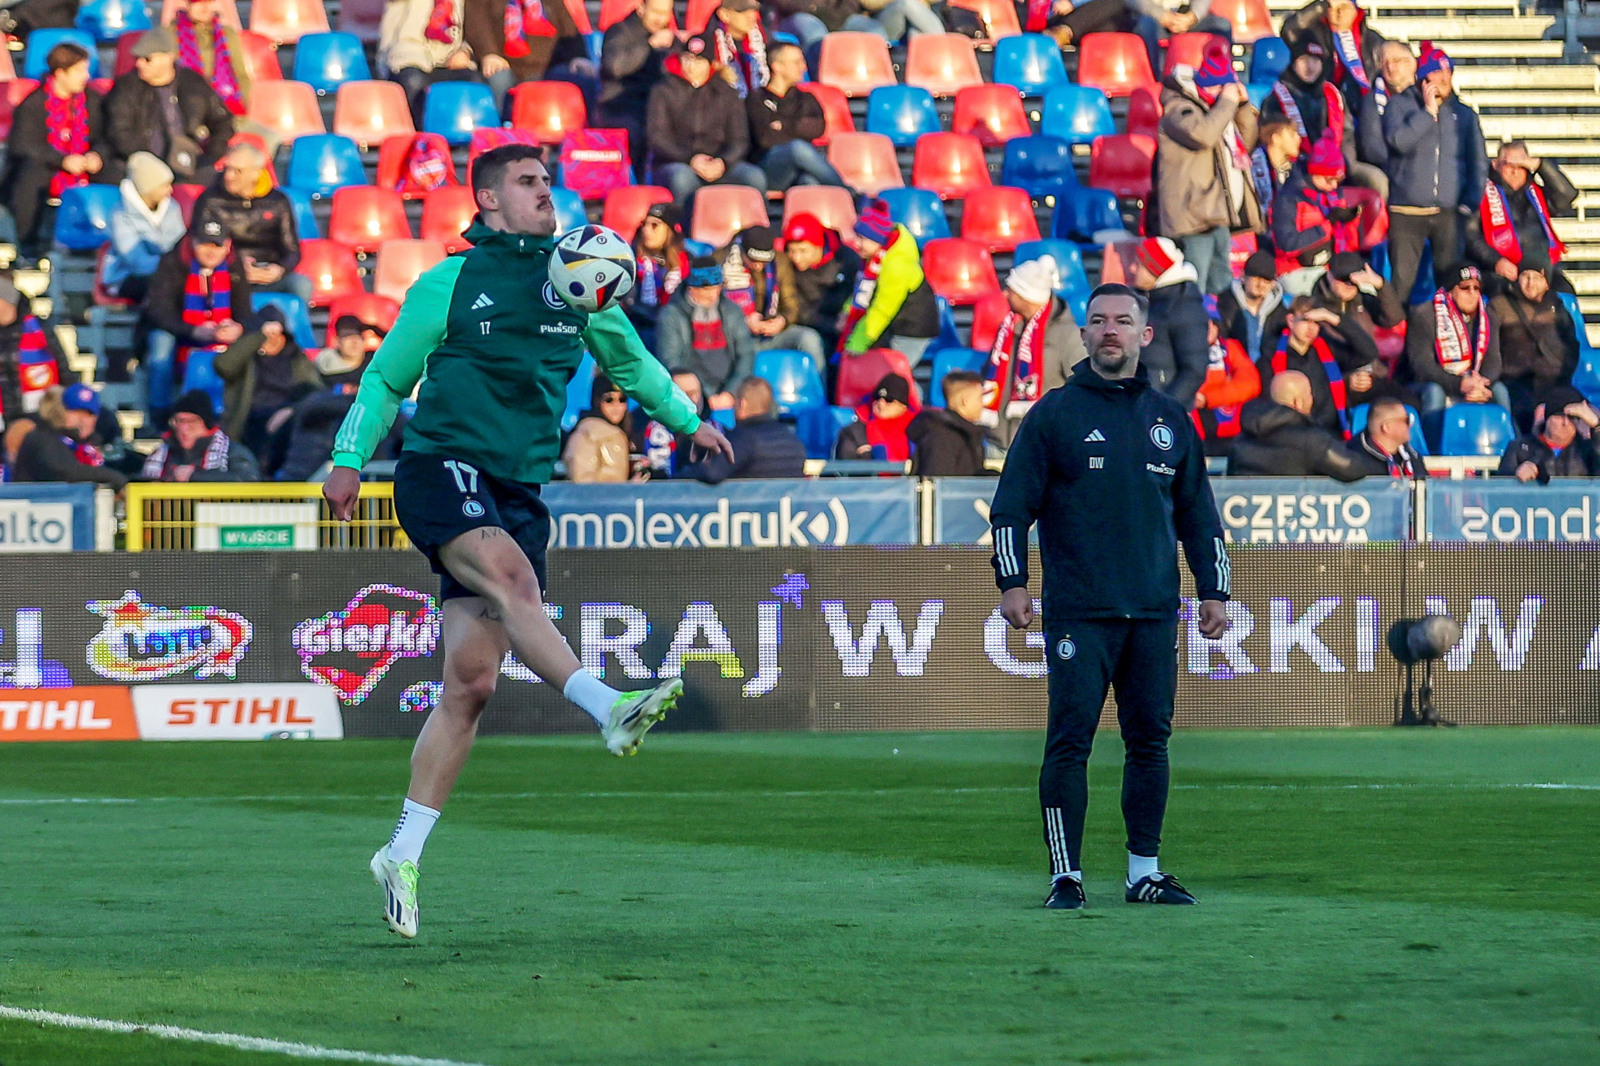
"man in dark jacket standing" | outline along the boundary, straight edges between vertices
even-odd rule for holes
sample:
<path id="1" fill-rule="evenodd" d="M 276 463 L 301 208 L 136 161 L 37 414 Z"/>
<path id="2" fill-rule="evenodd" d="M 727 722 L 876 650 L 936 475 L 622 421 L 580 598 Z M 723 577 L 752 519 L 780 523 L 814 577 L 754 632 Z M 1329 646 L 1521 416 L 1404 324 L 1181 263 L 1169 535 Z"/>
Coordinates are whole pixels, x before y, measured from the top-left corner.
<path id="1" fill-rule="evenodd" d="M 1430 245 L 1436 279 L 1460 258 L 1462 249 L 1461 222 L 1481 200 L 1487 177 L 1486 149 L 1476 113 L 1453 95 L 1452 63 L 1442 51 L 1430 47 L 1419 61 L 1417 83 L 1392 98 L 1382 117 L 1385 142 L 1389 152 L 1391 280 L 1403 300 L 1410 301 L 1424 246 Z"/>
<path id="2" fill-rule="evenodd" d="M 845 185 L 842 178 L 812 141 L 825 132 L 824 112 L 816 97 L 798 88 L 807 73 L 804 55 L 799 47 L 789 42 L 777 42 L 768 52 L 770 75 L 767 86 L 751 91 L 745 101 L 759 162 L 766 175 L 769 189 L 785 190 L 797 184 Z"/>
<path id="3" fill-rule="evenodd" d="M 1579 193 L 1557 163 L 1529 156 L 1526 141 L 1516 140 L 1501 145 L 1475 216 L 1466 225 L 1465 239 L 1469 257 L 1497 280 L 1496 289 L 1506 289 L 1515 283 L 1525 261 L 1534 269 L 1543 269 L 1545 264 L 1559 264 L 1565 249 L 1554 230 L 1552 218 L 1570 213 Z M 1563 291 L 1572 291 L 1571 284 L 1558 274 Z"/>
<path id="4" fill-rule="evenodd" d="M 833 230 L 827 229 L 815 215 L 803 213 L 792 216 L 784 230 L 784 247 L 778 254 L 792 265 L 798 307 L 796 324 L 814 329 L 822 339 L 824 352 L 837 351 L 840 338 L 840 316 L 853 295 L 861 268 L 861 259 Z"/>
<path id="5" fill-rule="evenodd" d="M 1198 588 L 1196 624 L 1200 634 L 1214 640 L 1226 631 L 1230 570 L 1201 445 L 1185 407 L 1154 390 L 1138 359 L 1151 338 L 1143 298 L 1125 285 L 1102 285 L 1091 294 L 1083 337 L 1089 356 L 1064 387 L 1048 393 L 1031 412 L 1012 447 L 991 507 L 994 564 L 1003 618 L 1017 630 L 1030 627 L 1035 613 L 1028 585 L 1028 531 L 1038 522 L 1043 569 L 1042 609 L 1049 674 L 1049 720 L 1039 792 L 1053 883 L 1046 907 L 1075 910 L 1085 904 L 1080 862 L 1087 801 L 1087 763 L 1108 686 L 1114 686 L 1125 749 L 1122 802 L 1129 856 L 1124 898 L 1131 903 L 1193 904 L 1196 899 L 1159 866 L 1158 853 L 1169 785 L 1167 748 L 1177 680 L 1175 648 L 1180 599 L 1176 557 L 1179 539 Z"/>
<path id="6" fill-rule="evenodd" d="M 293 272 L 301 257 L 293 204 L 283 192 L 273 186 L 264 153 L 254 145 L 242 143 L 228 149 L 221 174 L 195 203 L 193 224 L 196 229 L 209 222 L 220 224 L 231 240 L 254 290 L 293 293 L 309 304 L 312 294 L 311 279 Z"/>
<path id="7" fill-rule="evenodd" d="M 1273 377 L 1270 394 L 1247 403 L 1241 412 L 1241 432 L 1234 441 L 1228 464 L 1228 476 L 1265 476 L 1288 477 L 1329 476 L 1345 482 L 1360 478 L 1341 439 L 1311 422 L 1312 398 L 1309 380 L 1297 371 L 1286 371 Z"/>
<path id="8" fill-rule="evenodd" d="M 630 149 L 636 171 L 641 177 L 645 174 L 648 149 L 645 127 L 650 95 L 663 74 L 663 65 L 677 39 L 672 29 L 673 0 L 642 0 L 637 10 L 604 32 L 600 63 L 601 83 L 597 116 L 599 127 L 627 129 Z"/>
<path id="9" fill-rule="evenodd" d="M 1208 320 L 1194 267 L 1187 263 L 1174 242 L 1164 236 L 1141 240 L 1136 254 L 1133 286 L 1143 292 L 1148 302 L 1148 322 L 1151 331 L 1139 359 L 1149 375 L 1151 385 L 1177 400 L 1186 408 L 1193 408 L 1195 395 L 1205 378 L 1209 367 Z"/>
<path id="10" fill-rule="evenodd" d="M 778 420 L 772 387 L 764 378 L 748 377 L 738 386 L 735 409 L 737 424 L 727 435 L 736 459 L 731 460 L 720 454 L 712 455 L 680 472 L 679 476 L 692 477 L 709 485 L 731 479 L 803 478 L 806 452 L 793 427 Z"/>
<path id="11" fill-rule="evenodd" d="M 146 151 L 166 162 L 179 182 L 203 181 L 222 157 L 234 132 L 234 116 L 203 74 L 177 64 L 178 44 L 171 30 L 163 27 L 146 31 L 134 45 L 135 70 L 118 77 L 106 99 L 107 137 L 112 146 L 119 170 L 135 152 Z"/>
<path id="12" fill-rule="evenodd" d="M 746 184 L 765 194 L 767 178 L 760 168 L 746 161 L 749 150 L 748 120 L 740 94 L 717 73 L 714 41 L 707 35 L 690 36 L 665 62 L 665 73 L 650 95 L 647 136 L 657 181 L 670 189 L 680 210 L 686 210 L 693 195 L 703 184 Z"/>

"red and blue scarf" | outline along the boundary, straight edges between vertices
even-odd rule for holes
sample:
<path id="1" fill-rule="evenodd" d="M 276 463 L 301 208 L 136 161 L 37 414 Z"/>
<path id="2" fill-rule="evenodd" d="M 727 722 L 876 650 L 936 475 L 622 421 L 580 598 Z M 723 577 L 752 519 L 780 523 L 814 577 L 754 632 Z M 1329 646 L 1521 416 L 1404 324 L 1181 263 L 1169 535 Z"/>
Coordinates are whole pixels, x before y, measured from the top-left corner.
<path id="1" fill-rule="evenodd" d="M 1522 254 L 1520 243 L 1510 217 L 1505 198 L 1499 186 L 1492 180 L 1487 183 L 1480 210 L 1484 235 L 1489 244 L 1502 256 L 1516 265 L 1520 265 Z M 1549 210 L 1541 189 L 1530 177 L 1525 187 L 1525 193 L 1533 204 L 1548 242 L 1551 263 L 1559 263 L 1566 249 L 1554 231 Z"/>
<path id="2" fill-rule="evenodd" d="M 1043 394 L 1044 347 L 1048 319 L 1054 304 L 1053 299 L 1047 301 L 1035 315 L 1027 319 L 1014 312 L 1006 314 L 999 326 L 990 351 L 988 371 L 989 379 L 984 388 L 985 407 L 999 419 L 1021 417 Z"/>
<path id="3" fill-rule="evenodd" d="M 424 32 L 425 39 L 443 44 L 455 44 L 458 38 L 458 21 L 454 0 L 436 0 Z"/>
<path id="4" fill-rule="evenodd" d="M 507 0 L 504 13 L 505 54 L 507 58 L 522 58 L 530 53 L 527 37 L 553 38 L 559 35 L 556 27 L 545 17 L 543 0 Z"/>
<path id="5" fill-rule="evenodd" d="M 1351 436 L 1349 423 L 1346 385 L 1337 362 L 1325 341 L 1320 336 L 1312 342 L 1312 349 L 1322 364 L 1330 389 L 1344 440 L 1349 440 Z M 1287 370 L 1288 348 L 1290 334 L 1287 328 L 1280 338 L 1271 363 L 1274 375 L 1283 373 Z"/>
<path id="6" fill-rule="evenodd" d="M 223 264 L 206 275 L 197 261 L 192 263 L 185 283 L 182 319 L 191 329 L 205 324 L 218 325 L 232 318 L 231 295 L 231 278 L 227 265 Z M 179 348 L 179 362 L 186 362 L 188 354 L 194 346 Z M 220 344 L 211 345 L 209 349 L 220 353 L 227 346 Z"/>
<path id="7" fill-rule="evenodd" d="M 49 146 L 63 155 L 82 155 L 90 150 L 86 95 L 82 92 L 66 98 L 59 97 L 54 90 L 55 74 L 46 79 L 42 88 L 45 100 L 47 139 Z M 53 176 L 50 186 L 50 195 L 57 198 L 67 188 L 87 185 L 89 181 L 87 174 L 70 175 L 62 169 Z"/>
<path id="8" fill-rule="evenodd" d="M 211 25 L 213 44 L 213 68 L 208 71 L 198 43 L 194 19 L 185 11 L 179 11 L 173 23 L 179 48 L 178 63 L 206 77 L 214 90 L 233 114 L 242 116 L 246 110 L 237 76 L 233 67 L 225 29 L 220 18 L 213 17 Z"/>
<path id="9" fill-rule="evenodd" d="M 17 355 L 19 388 L 24 412 L 35 412 L 45 391 L 59 383 L 59 370 L 53 354 L 49 351 L 42 326 L 34 316 L 28 314 L 23 320 Z"/>

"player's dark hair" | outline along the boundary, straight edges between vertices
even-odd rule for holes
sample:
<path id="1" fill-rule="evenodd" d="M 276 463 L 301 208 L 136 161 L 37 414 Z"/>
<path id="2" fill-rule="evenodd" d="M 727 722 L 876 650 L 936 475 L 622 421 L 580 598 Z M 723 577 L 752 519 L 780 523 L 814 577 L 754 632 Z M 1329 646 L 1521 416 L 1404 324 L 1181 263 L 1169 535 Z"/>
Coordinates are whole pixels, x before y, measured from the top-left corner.
<path id="1" fill-rule="evenodd" d="M 1130 286 L 1119 283 L 1104 283 L 1093 289 L 1089 295 L 1086 308 L 1091 308 L 1097 299 L 1109 296 L 1131 298 L 1138 308 L 1141 325 L 1148 323 L 1149 302 L 1145 294 Z"/>
<path id="2" fill-rule="evenodd" d="M 472 163 L 471 176 L 474 199 L 482 190 L 498 188 L 504 178 L 505 172 L 512 163 L 530 159 L 543 163 L 546 156 L 542 147 L 524 144 L 507 144 L 491 149 L 480 156 Z"/>
<path id="3" fill-rule="evenodd" d="M 70 68 L 89 59 L 89 52 L 80 45 L 72 42 L 63 42 L 53 47 L 46 55 L 46 68 L 52 73 Z"/>

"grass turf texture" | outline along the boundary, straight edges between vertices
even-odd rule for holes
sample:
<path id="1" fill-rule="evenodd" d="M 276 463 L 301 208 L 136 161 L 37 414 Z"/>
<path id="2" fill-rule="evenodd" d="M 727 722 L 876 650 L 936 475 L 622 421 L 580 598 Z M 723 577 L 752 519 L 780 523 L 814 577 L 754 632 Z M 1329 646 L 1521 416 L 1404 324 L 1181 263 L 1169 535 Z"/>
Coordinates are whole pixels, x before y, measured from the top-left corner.
<path id="1" fill-rule="evenodd" d="M 1047 885 L 1033 788 L 1040 737 L 1023 734 L 652 736 L 639 759 L 612 760 L 589 738 L 484 740 L 427 849 L 418 942 L 388 935 L 365 865 L 397 811 L 409 744 L 395 741 L 283 744 L 0 745 L 0 799 L 111 797 L 131 803 L 0 804 L 0 1004 L 358 1049 L 513 1066 L 543 1063 L 1488 1063 L 1600 1061 L 1600 903 L 1591 887 L 1600 817 L 1600 730 L 1489 730 L 1179 733 L 1164 860 L 1204 901 L 1193 909 L 1124 905 L 1118 743 L 1104 734 L 1095 757 L 1086 862 L 1089 909 L 1075 915 L 1040 909 Z M 257 1064 L 288 1058 L 0 1021 L 0 1063 Z M 1538 783 L 1590 786 L 1588 790 L 1505 787 Z"/>

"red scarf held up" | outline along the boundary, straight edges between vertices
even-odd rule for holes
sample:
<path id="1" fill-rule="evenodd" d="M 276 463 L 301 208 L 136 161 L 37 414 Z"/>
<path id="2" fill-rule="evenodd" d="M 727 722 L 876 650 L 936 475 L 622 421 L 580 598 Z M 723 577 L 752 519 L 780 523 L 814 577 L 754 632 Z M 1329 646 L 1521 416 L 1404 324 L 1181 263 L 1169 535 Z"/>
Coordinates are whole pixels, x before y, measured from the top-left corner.
<path id="1" fill-rule="evenodd" d="M 1503 195 L 1498 185 L 1492 180 L 1486 183 L 1486 191 L 1479 208 L 1485 238 L 1501 256 L 1516 265 L 1521 265 L 1522 250 Z M 1558 263 L 1565 252 L 1565 247 L 1554 231 L 1549 210 L 1540 186 L 1530 179 L 1524 189 L 1533 203 L 1549 244 L 1549 255 L 1552 263 Z"/>
<path id="2" fill-rule="evenodd" d="M 1007 417 L 1010 403 L 1032 404 L 1043 395 L 1044 345 L 1048 318 L 1054 304 L 1051 299 L 1038 312 L 1027 320 L 1015 312 L 1008 313 L 1001 322 L 992 345 L 989 360 L 989 378 L 984 390 L 985 406 L 999 417 Z"/>
<path id="3" fill-rule="evenodd" d="M 424 37 L 428 40 L 444 44 L 455 44 L 459 36 L 458 23 L 454 0 L 436 0 L 424 32 Z"/>
<path id="4" fill-rule="evenodd" d="M 556 27 L 546 17 L 542 0 L 508 0 L 504 12 L 505 53 L 507 58 L 521 58 L 527 56 L 531 49 L 527 42 L 528 37 L 554 38 L 559 35 Z"/>
<path id="5" fill-rule="evenodd" d="M 1344 440 L 1349 440 L 1351 435 L 1349 426 L 1347 392 L 1341 369 L 1325 341 L 1319 336 L 1312 343 L 1312 349 L 1321 363 L 1330 388 Z M 1271 363 L 1274 375 L 1284 373 L 1288 368 L 1288 348 L 1290 333 L 1287 328 L 1280 338 Z"/>
<path id="6" fill-rule="evenodd" d="M 1488 350 L 1490 330 L 1487 307 L 1481 302 L 1477 316 L 1476 338 L 1472 336 L 1467 321 L 1447 291 L 1439 289 L 1433 300 L 1436 333 L 1435 354 L 1442 368 L 1449 373 L 1459 376 L 1468 372 L 1479 373 Z"/>
<path id="7" fill-rule="evenodd" d="M 214 16 L 211 23 L 214 46 L 214 67 L 208 71 L 198 45 L 194 21 L 187 11 L 180 11 L 173 21 L 179 47 L 178 64 L 204 76 L 234 115 L 243 115 L 246 110 L 238 80 L 233 67 L 225 30 L 219 17 Z"/>
<path id="8" fill-rule="evenodd" d="M 83 92 L 63 99 L 55 93 L 55 75 L 51 74 L 44 83 L 47 141 L 50 147 L 64 155 L 84 155 L 90 148 L 86 96 Z M 51 197 L 59 197 L 65 189 L 89 184 L 88 174 L 71 175 L 61 169 L 51 178 L 50 191 Z"/>

